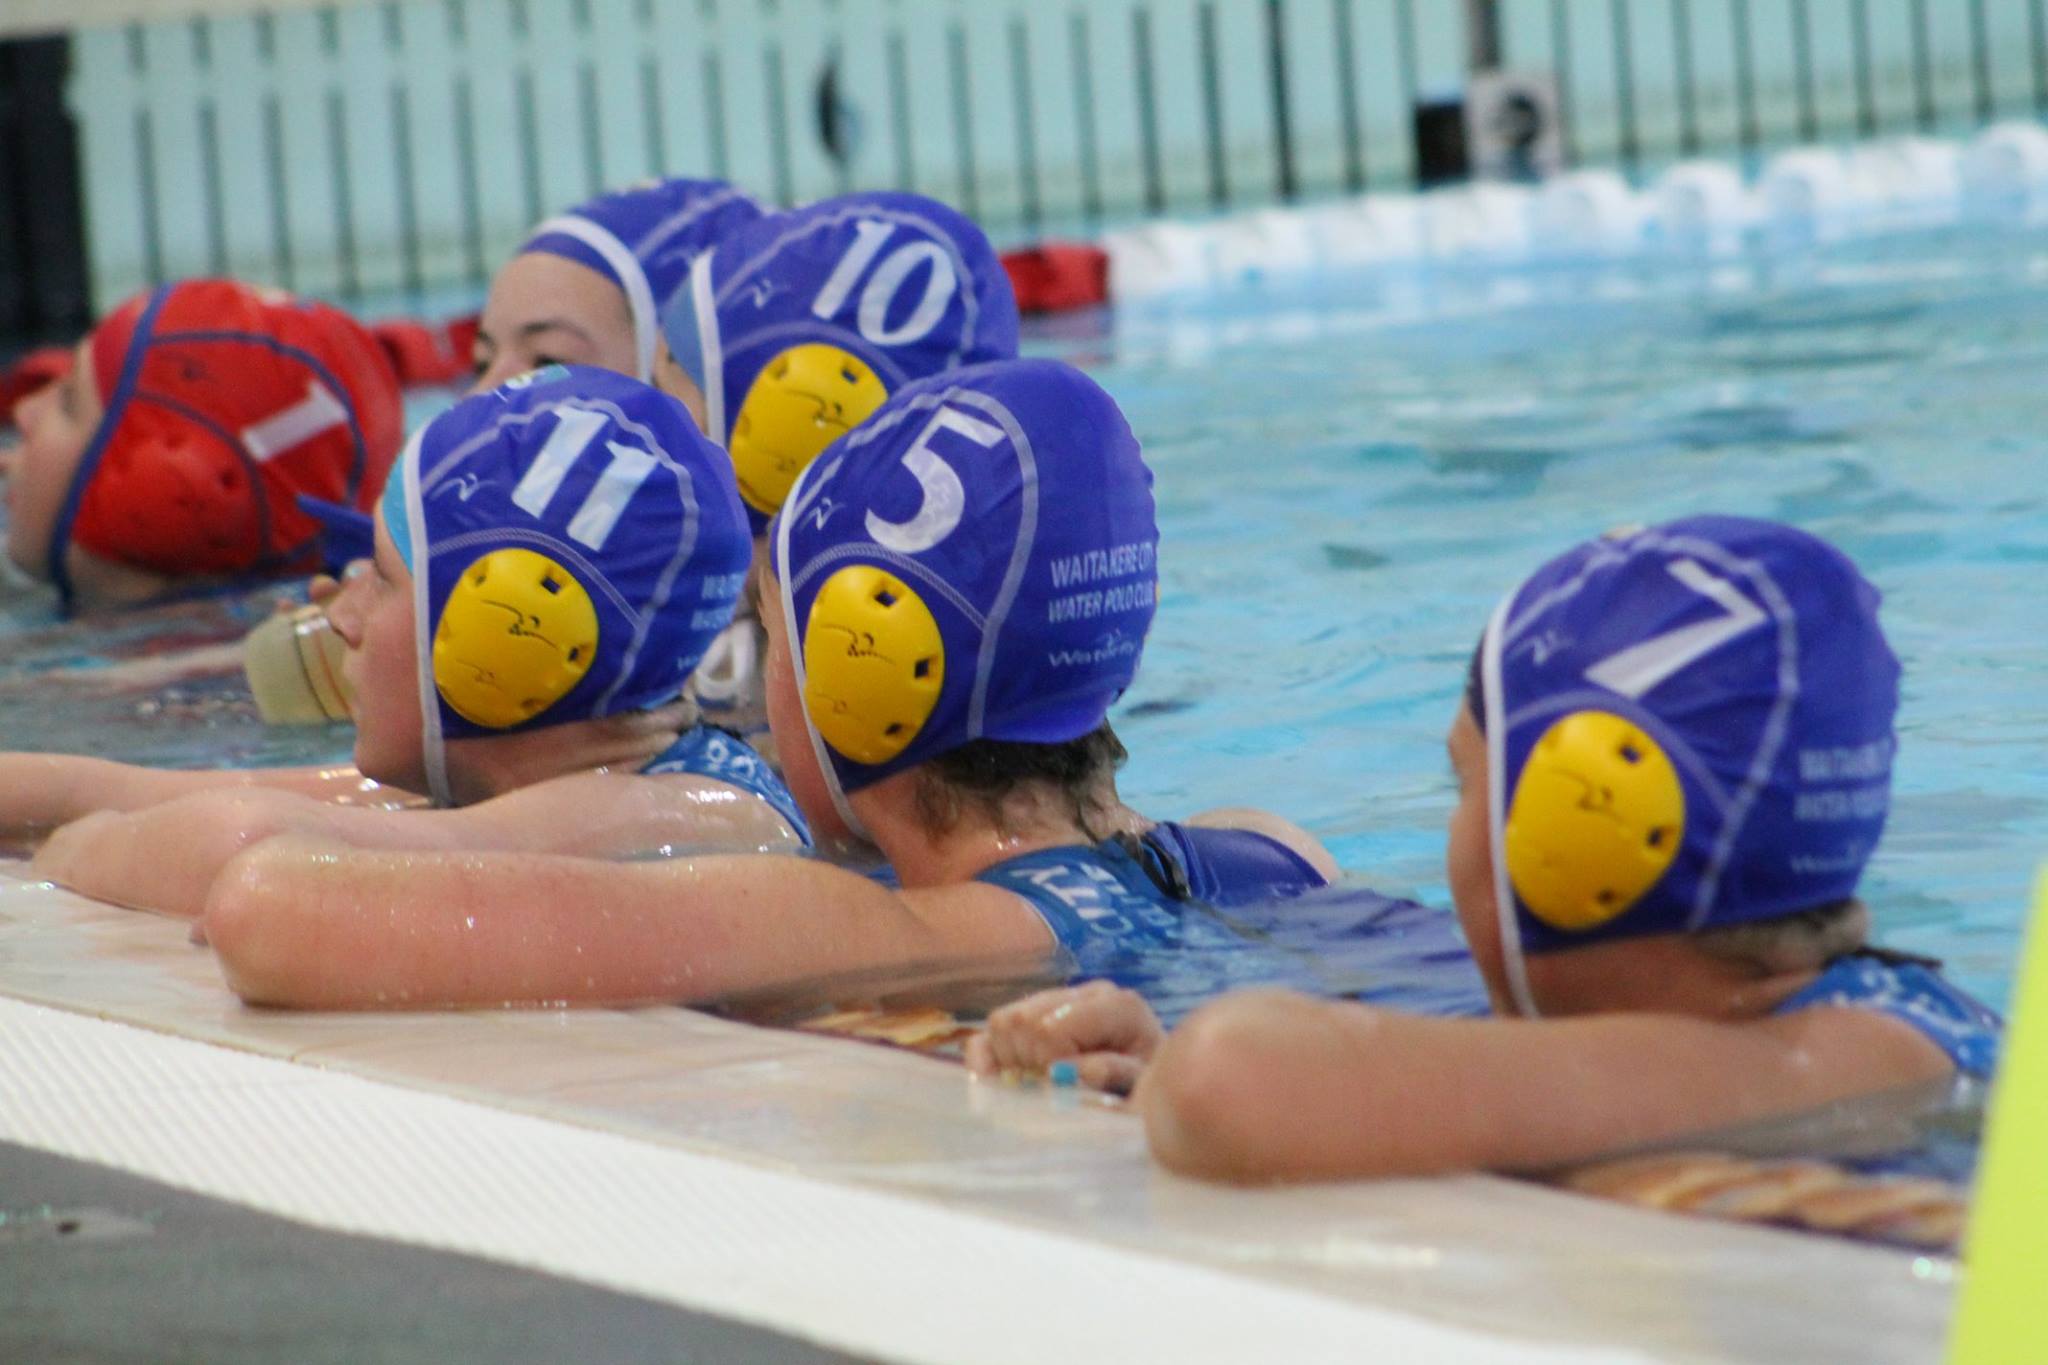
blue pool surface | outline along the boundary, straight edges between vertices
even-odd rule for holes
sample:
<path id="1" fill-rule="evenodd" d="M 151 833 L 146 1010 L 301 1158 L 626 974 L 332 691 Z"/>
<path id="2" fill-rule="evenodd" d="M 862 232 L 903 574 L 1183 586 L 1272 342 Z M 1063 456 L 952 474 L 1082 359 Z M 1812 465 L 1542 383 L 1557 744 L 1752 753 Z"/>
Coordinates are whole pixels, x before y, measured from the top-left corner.
<path id="1" fill-rule="evenodd" d="M 2048 856 L 2048 607 L 2033 575 L 2048 572 L 2048 237 L 1985 230 L 1831 248 L 1825 257 L 1706 267 L 1647 264 L 1410 276 L 1263 307 L 1130 317 L 1042 344 L 1087 362 L 1123 403 L 1155 468 L 1163 531 L 1161 614 L 1118 726 L 1133 752 L 1125 793 L 1141 810 L 1175 816 L 1213 804 L 1265 804 L 1306 824 L 1374 885 L 1445 905 L 1441 832 L 1453 795 L 1442 743 L 1476 638 L 1497 598 L 1553 553 L 1614 525 L 1712 511 L 1781 518 L 1837 541 L 1885 592 L 1884 625 L 1906 668 L 1891 826 L 1863 886 L 1885 942 L 1941 958 L 1966 988 L 2004 1005 L 2034 869 Z"/>
<path id="2" fill-rule="evenodd" d="M 1415 270 L 1245 304 L 1074 318 L 1036 328 L 1030 348 L 1087 364 L 1123 403 L 1157 473 L 1164 600 L 1141 677 L 1116 718 L 1133 755 L 1123 786 L 1132 805 L 1163 818 L 1220 805 L 1267 805 L 1318 832 L 1365 885 L 1446 905 L 1441 859 L 1451 788 L 1442 743 L 1472 644 L 1497 597 L 1552 553 L 1613 525 L 1712 510 L 1783 518 L 1836 540 L 1886 592 L 1885 622 L 1907 670 L 1892 827 L 1865 884 L 1885 942 L 1945 959 L 1965 987 L 2004 1004 L 2032 870 L 2048 851 L 2047 609 L 2030 581 L 2048 562 L 2048 237 L 1983 230 L 1834 248 L 1825 257 L 1730 264 Z M 176 766 L 318 762 L 347 755 L 345 729 L 265 731 L 219 649 L 269 609 L 274 590 L 162 607 L 109 625 L 52 628 L 44 596 L 14 588 L 0 595 L 0 745 L 97 753 Z M 1200 960 L 1154 964 L 1148 985 L 1169 1015 L 1226 982 L 1289 978 L 1314 956 L 1327 989 L 1415 1007 L 1478 1008 L 1448 913 L 1407 910 L 1361 934 L 1378 901 L 1336 893 L 1262 927 L 1274 972 Z M 163 661 L 191 657 L 207 666 L 164 674 Z"/>

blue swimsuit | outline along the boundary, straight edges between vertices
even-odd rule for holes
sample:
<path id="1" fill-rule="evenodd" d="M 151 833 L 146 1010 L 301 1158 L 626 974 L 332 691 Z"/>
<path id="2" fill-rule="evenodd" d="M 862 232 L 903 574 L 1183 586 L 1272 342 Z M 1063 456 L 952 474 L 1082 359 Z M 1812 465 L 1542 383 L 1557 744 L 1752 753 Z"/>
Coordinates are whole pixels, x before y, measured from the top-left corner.
<path id="1" fill-rule="evenodd" d="M 1202 1003 L 1232 989 L 1275 986 L 1332 998 L 1352 997 L 1414 1013 L 1477 1015 L 1488 1009 L 1484 987 L 1448 913 L 1358 887 L 1333 887 L 1291 849 L 1257 833 L 1161 824 L 1141 838 L 1124 837 L 1098 845 L 1054 848 L 1020 856 L 984 871 L 976 880 L 1008 890 L 1033 906 L 1057 941 L 1063 980 L 1100 977 L 1141 992 L 1168 1026 Z"/>
<path id="2" fill-rule="evenodd" d="M 1163 821 L 1143 836 L 1087 846 L 1065 846 L 1025 854 L 984 870 L 975 879 L 1010 891 L 1032 904 L 1062 947 L 1078 955 L 1107 941 L 1121 948 L 1155 947 L 1178 942 L 1183 936 L 1182 902 L 1197 901 L 1217 908 L 1287 897 L 1327 885 L 1327 880 L 1294 851 L 1266 836 L 1241 830 L 1186 827 Z"/>
<path id="3" fill-rule="evenodd" d="M 1995 1068 L 2003 1024 L 2000 1016 L 1939 975 L 1938 964 L 1887 951 L 1867 949 L 1835 959 L 1814 982 L 1782 1003 L 1773 1013 L 1786 1014 L 1807 1008 L 1834 1006 L 1871 1010 L 1892 1016 L 1914 1027 L 1950 1057 L 1960 1075 L 1988 1080 Z"/>
<path id="4" fill-rule="evenodd" d="M 675 743 L 640 770 L 643 775 L 694 775 L 714 780 L 752 794 L 774 809 L 794 830 L 807 848 L 814 844 L 811 833 L 791 793 L 771 765 L 738 736 L 710 725 L 699 725 L 681 735 Z"/>
<path id="5" fill-rule="evenodd" d="M 1233 985 L 1280 984 L 1322 995 L 1409 1004 L 1386 990 L 1392 964 L 1421 966 L 1414 983 L 1430 993 L 1428 1013 L 1485 1014 L 1486 1000 L 1446 914 L 1356 889 L 1337 900 L 1311 895 L 1266 915 L 1202 913 L 1286 901 L 1327 883 L 1294 852 L 1258 833 L 1160 824 L 1143 838 L 1050 849 L 1020 856 L 986 870 L 976 879 L 1018 894 L 1038 911 L 1069 960 L 1068 980 L 1097 975 L 1140 989 L 1159 1008 L 1178 1011 Z M 1776 1014 L 1827 1006 L 1873 1009 L 1909 1023 L 1944 1052 L 1964 1077 L 1988 1078 L 1995 1067 L 2002 1025 L 1999 1016 L 1940 975 L 1935 963 L 1868 948 L 1837 959 L 1811 984 L 1779 1005 Z M 1373 949 L 1360 982 L 1346 980 L 1345 951 L 1352 947 Z M 1459 958 L 1469 969 L 1453 978 L 1446 965 Z"/>

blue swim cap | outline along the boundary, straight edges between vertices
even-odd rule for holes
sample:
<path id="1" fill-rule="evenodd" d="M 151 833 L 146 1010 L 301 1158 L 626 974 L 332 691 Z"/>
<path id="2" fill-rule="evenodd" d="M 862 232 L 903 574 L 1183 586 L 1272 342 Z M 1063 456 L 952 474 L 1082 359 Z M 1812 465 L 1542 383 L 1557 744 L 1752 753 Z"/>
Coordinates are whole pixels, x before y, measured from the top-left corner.
<path id="1" fill-rule="evenodd" d="M 683 405 L 638 381 L 596 368 L 553 366 L 463 401 L 422 428 L 406 449 L 387 489 L 387 525 L 413 572 L 428 774 L 437 800 L 448 800 L 442 739 L 504 733 L 648 708 L 676 697 L 708 644 L 729 621 L 749 563 L 751 543 L 724 453 L 701 435 Z"/>
<path id="2" fill-rule="evenodd" d="M 1694 932 L 1821 907 L 1851 897 L 1887 817 L 1900 668 L 1877 622 L 1880 594 L 1842 553 L 1808 533 L 1765 520 L 1707 516 L 1616 532 L 1578 547 L 1543 567 L 1500 605 L 1482 642 L 1482 687 L 1490 765 L 1494 863 L 1511 986 L 1523 1011 L 1534 1014 L 1520 956 L 1628 936 Z"/>
<path id="3" fill-rule="evenodd" d="M 804 471 L 771 532 L 786 624 L 813 743 L 844 818 L 858 832 L 844 795 L 980 738 L 1050 744 L 1082 737 L 1097 728 L 1133 678 L 1157 601 L 1155 518 L 1150 476 L 1133 433 L 1109 395 L 1078 369 L 1052 360 L 1009 360 L 971 367 L 911 384 Z"/>
<path id="4" fill-rule="evenodd" d="M 583 264 L 612 280 L 626 296 L 634 326 L 639 379 L 651 380 L 654 350 L 662 309 L 685 282 L 692 262 L 725 237 L 762 216 L 760 205 L 726 181 L 678 178 L 649 183 L 598 197 L 537 225 L 520 252 L 546 252 Z"/>
<path id="5" fill-rule="evenodd" d="M 840 196 L 754 222 L 699 259 L 663 314 L 663 327 L 672 355 L 705 393 L 708 431 L 731 452 L 755 531 L 763 531 L 802 466 L 906 383 L 964 365 L 1014 357 L 1018 343 L 1018 315 L 1011 284 L 987 238 L 973 222 L 944 204 L 912 193 L 878 192 Z"/>

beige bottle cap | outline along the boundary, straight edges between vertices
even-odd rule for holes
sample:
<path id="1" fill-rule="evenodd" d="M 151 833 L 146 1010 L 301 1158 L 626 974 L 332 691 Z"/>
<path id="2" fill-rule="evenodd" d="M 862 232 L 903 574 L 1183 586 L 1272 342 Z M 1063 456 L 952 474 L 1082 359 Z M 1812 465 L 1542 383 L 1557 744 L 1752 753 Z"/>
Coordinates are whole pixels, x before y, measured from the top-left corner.
<path id="1" fill-rule="evenodd" d="M 321 606 L 310 605 L 271 617 L 249 633 L 244 642 L 245 672 L 261 718 L 273 725 L 322 724 L 350 719 L 352 699 L 341 668 L 346 648 Z"/>

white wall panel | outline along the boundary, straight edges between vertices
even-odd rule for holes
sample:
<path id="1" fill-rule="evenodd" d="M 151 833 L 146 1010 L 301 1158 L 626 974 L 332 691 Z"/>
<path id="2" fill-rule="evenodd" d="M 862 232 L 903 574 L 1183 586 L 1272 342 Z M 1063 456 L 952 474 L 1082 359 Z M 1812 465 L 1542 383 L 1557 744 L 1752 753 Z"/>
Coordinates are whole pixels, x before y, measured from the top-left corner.
<path id="1" fill-rule="evenodd" d="M 978 213 L 998 238 L 1143 213 L 1404 185 L 1413 174 L 1412 101 L 1456 88 L 1466 60 L 1465 6 L 1446 0 L 390 0 L 248 11 L 248 4 L 178 6 L 181 18 L 75 32 L 73 104 L 81 123 L 94 283 L 102 306 L 150 280 L 218 270 L 315 291 L 385 293 L 481 280 L 539 219 L 597 191 L 660 173 L 726 176 L 765 197 L 805 200 L 847 188 L 911 187 Z M 2040 0 L 1500 0 L 1504 64 L 1557 74 L 1577 160 L 1654 166 L 1690 151 L 1765 152 L 1799 140 L 1935 129 L 1956 134 L 1985 117 L 2032 113 L 2047 94 Z M 820 106 L 829 69 L 840 147 L 826 145 Z"/>

